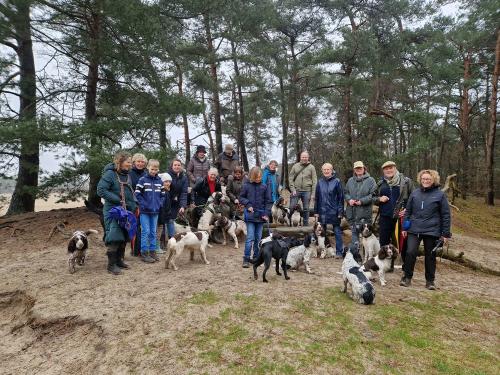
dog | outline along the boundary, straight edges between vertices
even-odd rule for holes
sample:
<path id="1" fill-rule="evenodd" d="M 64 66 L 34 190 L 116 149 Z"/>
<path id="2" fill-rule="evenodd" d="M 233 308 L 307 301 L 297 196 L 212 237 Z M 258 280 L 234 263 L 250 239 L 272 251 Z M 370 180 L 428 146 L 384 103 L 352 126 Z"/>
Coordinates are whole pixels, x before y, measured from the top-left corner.
<path id="1" fill-rule="evenodd" d="M 329 239 L 326 235 L 326 231 L 325 230 L 319 221 L 316 221 L 313 226 L 313 230 L 312 235 L 315 239 L 315 246 L 313 243 L 313 248 L 311 252 L 311 257 L 319 257 L 323 258 L 328 257 L 327 249 L 331 246 Z M 332 251 L 335 252 L 335 250 Z"/>
<path id="2" fill-rule="evenodd" d="M 68 243 L 67 250 L 69 254 L 68 263 L 69 272 L 74 273 L 76 269 L 75 264 L 82 266 L 84 265 L 86 258 L 86 254 L 88 247 L 88 236 L 91 234 L 98 234 L 98 230 L 90 229 L 86 231 L 75 231 L 70 238 Z"/>
<path id="3" fill-rule="evenodd" d="M 287 218 L 289 213 L 289 209 L 288 208 L 284 206 L 284 199 L 285 198 L 281 197 L 273 204 L 271 211 L 273 220 L 274 223 L 279 224 L 286 224 L 287 222 Z"/>
<path id="4" fill-rule="evenodd" d="M 370 258 L 375 257 L 378 253 L 380 249 L 380 243 L 376 237 L 373 233 L 373 226 L 370 224 L 363 224 L 361 229 L 362 241 L 364 256 L 364 262 L 368 261 Z"/>
<path id="5" fill-rule="evenodd" d="M 176 272 L 179 268 L 176 266 L 175 261 L 182 253 L 185 248 L 190 249 L 190 260 L 194 261 L 194 251 L 199 249 L 202 259 L 206 265 L 210 264 L 206 256 L 206 251 L 207 247 L 213 247 L 208 244 L 209 235 L 207 231 L 198 231 L 196 232 L 188 232 L 176 234 L 172 237 L 171 237 L 167 243 L 168 256 L 165 261 L 165 268 L 169 268 L 170 264 Z"/>
<path id="6" fill-rule="evenodd" d="M 221 227 L 224 239 L 222 245 L 226 246 L 227 242 L 227 234 L 229 234 L 233 239 L 235 243 L 234 249 L 239 249 L 239 245 L 237 236 L 241 234 L 247 235 L 247 231 L 246 224 L 243 220 L 231 220 L 224 216 L 220 216 L 215 223 L 216 226 Z"/>
<path id="7" fill-rule="evenodd" d="M 264 263 L 263 282 L 267 283 L 266 274 L 270 266 L 273 257 L 276 261 L 276 271 L 277 275 L 281 276 L 279 269 L 279 261 L 281 258 L 281 267 L 285 276 L 285 280 L 289 280 L 290 278 L 287 273 L 287 267 L 286 263 L 288 252 L 291 247 L 299 246 L 301 242 L 292 237 L 286 238 L 278 234 L 273 234 L 270 241 L 266 238 L 261 247 L 258 256 L 250 261 L 253 265 L 254 279 L 258 280 L 257 268 Z"/>
<path id="8" fill-rule="evenodd" d="M 311 256 L 316 250 L 315 246 L 316 244 L 316 238 L 312 234 L 308 234 L 304 239 L 304 243 L 298 246 L 293 247 L 289 250 L 286 262 L 288 268 L 292 270 L 298 270 L 301 265 L 304 265 L 305 269 L 307 273 L 313 273 L 310 267 L 310 260 Z"/>
<path id="9" fill-rule="evenodd" d="M 368 305 L 374 303 L 375 295 L 375 288 L 369 279 L 355 259 L 356 252 L 357 254 L 357 258 L 360 259 L 360 255 L 353 248 L 345 247 L 343 252 L 342 275 L 344 286 L 342 292 L 347 294 L 347 285 L 350 284 L 351 286 L 352 293 L 351 297 L 355 302 Z"/>
<path id="10" fill-rule="evenodd" d="M 289 214 L 289 225 L 292 226 L 302 226 L 303 224 L 303 211 L 300 205 L 298 203 Z"/>
<path id="11" fill-rule="evenodd" d="M 362 270 L 366 272 L 369 271 L 377 271 L 379 276 L 379 281 L 382 287 L 386 285 L 385 274 L 391 267 L 391 260 L 396 257 L 397 257 L 398 253 L 397 249 L 391 244 L 385 245 L 380 248 L 377 255 L 368 259 L 363 265 Z"/>

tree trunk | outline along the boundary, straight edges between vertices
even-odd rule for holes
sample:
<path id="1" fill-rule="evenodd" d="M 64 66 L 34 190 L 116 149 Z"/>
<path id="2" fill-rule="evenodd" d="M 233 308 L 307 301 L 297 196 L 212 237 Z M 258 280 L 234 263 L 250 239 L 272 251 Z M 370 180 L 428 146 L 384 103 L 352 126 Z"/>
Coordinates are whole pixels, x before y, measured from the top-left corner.
<path id="1" fill-rule="evenodd" d="M 487 138 L 486 157 L 487 183 L 486 203 L 489 205 L 494 205 L 494 195 L 495 191 L 494 180 L 494 160 L 495 142 L 497 122 L 497 107 L 498 87 L 498 83 L 500 71 L 500 28 L 497 28 L 496 34 L 497 34 L 495 53 L 495 64 L 492 79 L 492 89 L 490 105 L 490 120 Z"/>
<path id="2" fill-rule="evenodd" d="M 239 154 L 245 171 L 249 171 L 249 164 L 246 149 L 244 136 L 245 128 L 244 105 L 241 85 L 240 80 L 240 76 L 239 67 L 237 62 L 236 47 L 233 41 L 231 44 L 233 61 L 235 72 L 237 92 L 238 96 L 239 114 L 238 126 L 237 137 L 237 142 L 239 146 Z"/>
<path id="3" fill-rule="evenodd" d="M 346 152 L 345 159 L 347 159 L 347 163 L 348 165 L 354 162 L 353 157 L 353 141 L 352 130 L 351 107 L 351 85 L 350 81 L 352 72 L 352 66 L 348 64 L 345 66 L 344 71 L 345 86 L 343 94 L 343 115 L 344 129 L 346 137 Z"/>
<path id="4" fill-rule="evenodd" d="M 190 155 L 191 148 L 189 130 L 187 115 L 184 111 L 182 115 L 184 135 L 185 159 L 185 165 L 187 166 L 191 158 L 191 153 Z M 184 99 L 183 86 L 183 73 L 180 64 L 175 63 L 177 71 L 178 77 L 178 92 L 180 97 Z"/>
<path id="5" fill-rule="evenodd" d="M 469 189 L 469 151 L 470 139 L 469 118 L 471 108 L 469 102 L 469 81 L 471 74 L 470 67 L 471 69 L 471 52 L 467 52 L 467 54 L 464 58 L 464 71 L 462 92 L 461 99 L 460 120 L 459 124 L 461 141 L 461 165 L 462 169 L 461 174 L 462 186 L 461 190 L 463 199 L 466 199 Z"/>
<path id="6" fill-rule="evenodd" d="M 448 128 L 449 118 L 450 107 L 451 103 L 449 102 L 448 101 L 447 105 L 444 118 L 443 127 L 441 135 L 441 139 L 439 156 L 437 168 L 444 175 L 447 174 L 447 170 L 443 170 L 443 160 L 446 141 L 446 136 Z M 451 95 L 451 91 L 448 92 L 448 97 L 452 96 Z"/>
<path id="7" fill-rule="evenodd" d="M 99 42 L 101 29 L 101 23 L 100 4 L 96 4 L 87 18 L 87 29 L 89 40 L 89 54 L 87 80 L 87 86 L 85 100 L 85 122 L 92 123 L 97 121 L 97 112 L 96 108 L 97 90 L 98 77 L 100 60 Z M 102 207 L 101 199 L 97 194 L 97 185 L 101 176 L 101 171 L 92 166 L 94 165 L 93 160 L 89 160 L 90 167 L 89 174 L 89 184 L 88 201 L 98 207 Z M 93 133 L 91 137 L 90 152 L 89 159 L 92 159 L 94 152 L 98 154 L 101 147 L 101 139 L 100 135 Z"/>
<path id="8" fill-rule="evenodd" d="M 290 44 L 292 60 L 291 81 L 291 108 L 294 124 L 294 143 L 296 155 L 296 161 L 299 162 L 300 160 L 301 149 L 300 136 L 300 128 L 298 110 L 298 75 L 297 62 L 295 52 L 295 38 L 291 37 L 290 40 Z"/>
<path id="9" fill-rule="evenodd" d="M 289 187 L 288 174 L 288 127 L 286 101 L 286 97 L 284 87 L 283 78 L 280 76 L 279 78 L 280 92 L 281 119 L 282 131 L 282 172 L 281 183 L 283 187 L 287 188 Z"/>
<path id="10" fill-rule="evenodd" d="M 35 67 L 31 36 L 30 1 L 17 2 L 16 10 L 11 19 L 15 29 L 17 46 L 16 52 L 19 60 L 20 78 L 19 86 L 20 96 L 19 124 L 22 129 L 20 143 L 21 142 L 18 172 L 18 176 L 7 214 L 8 215 L 26 212 L 33 212 L 35 208 L 35 202 L 38 185 L 39 163 L 39 141 L 36 114 L 36 84 Z"/>
<path id="11" fill-rule="evenodd" d="M 205 13 L 203 17 L 206 35 L 207 47 L 209 57 L 210 67 L 210 73 L 213 83 L 212 94 L 214 118 L 215 130 L 215 139 L 217 154 L 223 153 L 222 139 L 222 135 L 221 112 L 219 96 L 219 90 L 217 72 L 217 66 L 215 52 L 213 45 L 213 42 L 211 34 L 209 14 Z"/>
<path id="12" fill-rule="evenodd" d="M 216 159 L 218 155 L 216 152 L 212 135 L 212 133 L 209 122 L 208 117 L 204 108 L 203 113 L 203 118 L 204 122 L 203 122 L 205 130 L 209 139 L 209 142 L 210 152 L 212 160 L 212 164 L 215 163 Z M 201 90 L 202 103 L 205 108 L 205 101 L 204 90 Z"/>

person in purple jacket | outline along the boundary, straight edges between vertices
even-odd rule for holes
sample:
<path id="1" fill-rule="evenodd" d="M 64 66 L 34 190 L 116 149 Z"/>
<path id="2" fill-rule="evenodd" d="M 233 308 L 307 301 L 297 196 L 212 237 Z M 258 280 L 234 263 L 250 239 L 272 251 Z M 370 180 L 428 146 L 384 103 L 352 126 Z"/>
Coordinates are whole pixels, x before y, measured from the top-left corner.
<path id="1" fill-rule="evenodd" d="M 165 197 L 165 193 L 162 188 L 163 184 L 161 179 L 158 175 L 159 167 L 159 160 L 151 159 L 148 163 L 148 174 L 140 178 L 136 186 L 135 195 L 140 207 L 140 221 L 142 230 L 141 235 L 141 257 L 144 262 L 149 263 L 153 263 L 160 260 L 156 252 L 156 238 L 158 218 Z"/>
<path id="2" fill-rule="evenodd" d="M 257 258 L 259 250 L 258 245 L 262 237 L 264 222 L 269 220 L 271 207 L 273 203 L 270 188 L 262 183 L 262 170 L 258 167 L 254 167 L 250 170 L 248 179 L 244 184 L 241 191 L 239 199 L 239 203 L 245 207 L 244 212 L 244 217 L 247 227 L 247 235 L 245 245 L 243 260 L 243 268 L 249 268 L 249 262 L 253 246 L 253 258 Z"/>

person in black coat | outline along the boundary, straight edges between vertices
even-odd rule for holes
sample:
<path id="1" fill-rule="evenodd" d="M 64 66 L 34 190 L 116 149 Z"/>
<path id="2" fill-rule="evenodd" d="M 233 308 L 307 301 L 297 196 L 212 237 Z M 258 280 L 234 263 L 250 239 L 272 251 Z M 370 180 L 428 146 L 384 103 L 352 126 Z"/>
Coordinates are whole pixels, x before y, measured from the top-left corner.
<path id="1" fill-rule="evenodd" d="M 165 193 L 165 198 L 159 214 L 158 224 L 162 226 L 162 231 L 160 237 L 160 250 L 164 250 L 166 248 L 167 234 L 169 239 L 171 237 L 170 233 L 175 233 L 175 229 L 174 218 L 172 214 L 172 208 L 170 194 L 170 190 L 172 181 L 172 177 L 167 173 L 163 173 L 158 176 L 162 179 L 163 186 L 163 190 Z"/>
<path id="2" fill-rule="evenodd" d="M 435 289 L 434 281 L 435 277 L 436 259 L 436 252 L 433 250 L 439 242 L 440 239 L 445 245 L 451 236 L 451 219 L 450 210 L 446 194 L 439 189 L 439 175 L 437 171 L 433 170 L 421 170 L 418 175 L 417 180 L 420 184 L 420 188 L 414 190 L 410 196 L 406 207 L 403 236 L 407 237 L 407 251 L 403 267 L 404 275 L 399 285 L 407 287 L 410 286 L 419 246 L 422 240 L 424 244 L 425 258 L 425 268 L 426 288 L 431 290 Z"/>
<path id="3" fill-rule="evenodd" d="M 196 207 L 195 212 L 195 223 L 192 224 L 195 228 L 203 212 L 204 205 L 206 204 L 211 195 L 215 192 L 221 192 L 221 184 L 218 178 L 218 170 L 213 167 L 209 169 L 207 176 L 202 179 L 199 179 L 193 188 L 194 198 L 194 203 Z"/>

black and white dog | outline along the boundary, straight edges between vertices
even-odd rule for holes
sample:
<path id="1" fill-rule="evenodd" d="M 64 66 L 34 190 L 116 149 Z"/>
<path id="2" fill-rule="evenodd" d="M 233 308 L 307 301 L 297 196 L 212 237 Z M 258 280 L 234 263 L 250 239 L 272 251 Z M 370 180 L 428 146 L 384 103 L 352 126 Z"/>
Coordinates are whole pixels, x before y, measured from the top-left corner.
<path id="1" fill-rule="evenodd" d="M 259 250 L 258 256 L 250 261 L 253 265 L 254 278 L 256 281 L 258 277 L 257 268 L 264 263 L 263 282 L 267 283 L 266 274 L 270 266 L 273 257 L 276 261 L 276 271 L 277 275 L 282 275 L 279 271 L 279 261 L 281 258 L 281 267 L 283 270 L 286 281 L 290 279 L 287 273 L 287 268 L 286 261 L 290 247 L 300 246 L 300 241 L 292 237 L 285 238 L 277 234 L 273 234 L 270 239 L 267 238 L 261 241 L 262 245 Z"/>
<path id="2" fill-rule="evenodd" d="M 310 259 L 312 254 L 316 252 L 316 237 L 312 234 L 307 234 L 304 240 L 304 243 L 298 246 L 293 247 L 289 250 L 286 262 L 288 268 L 292 270 L 298 270 L 301 265 L 304 265 L 305 269 L 307 273 L 312 273 L 310 266 Z"/>
<path id="3" fill-rule="evenodd" d="M 375 257 L 378 253 L 380 249 L 380 245 L 379 241 L 373 233 L 373 226 L 370 224 L 362 224 L 361 229 L 362 240 L 361 241 L 363 247 L 364 253 L 364 262 L 368 261 L 370 258 Z"/>
<path id="4" fill-rule="evenodd" d="M 374 303 L 375 295 L 375 288 L 360 266 L 355 259 L 355 254 L 360 261 L 361 259 L 357 247 L 356 249 L 345 247 L 343 252 L 342 275 L 344 284 L 343 291 L 345 294 L 347 291 L 347 285 L 351 284 L 352 293 L 351 297 L 355 301 L 361 304 L 366 304 L 366 305 Z"/>
<path id="5" fill-rule="evenodd" d="M 241 234 L 245 236 L 247 235 L 247 230 L 246 223 L 242 220 L 231 220 L 224 216 L 221 216 L 216 220 L 215 225 L 222 228 L 223 237 L 224 239 L 222 244 L 224 247 L 227 243 L 227 233 L 231 236 L 235 243 L 234 249 L 239 249 L 239 245 L 237 236 Z"/>
<path id="6" fill-rule="evenodd" d="M 296 204 L 293 208 L 289 213 L 289 225 L 292 226 L 302 226 L 303 224 L 303 210 L 300 205 L 301 204 Z"/>
<path id="7" fill-rule="evenodd" d="M 69 254 L 68 263 L 69 272 L 74 273 L 76 264 L 83 266 L 85 262 L 86 258 L 86 254 L 88 247 L 88 236 L 91 234 L 98 234 L 97 230 L 90 229 L 86 231 L 75 231 L 69 240 L 67 250 Z"/>
<path id="8" fill-rule="evenodd" d="M 384 286 L 386 285 L 385 274 L 391 267 L 391 260 L 397 257 L 398 253 L 396 247 L 391 244 L 382 246 L 375 257 L 372 257 L 365 262 L 362 268 L 364 272 L 369 271 L 377 271 L 379 276 L 380 285 Z"/>

